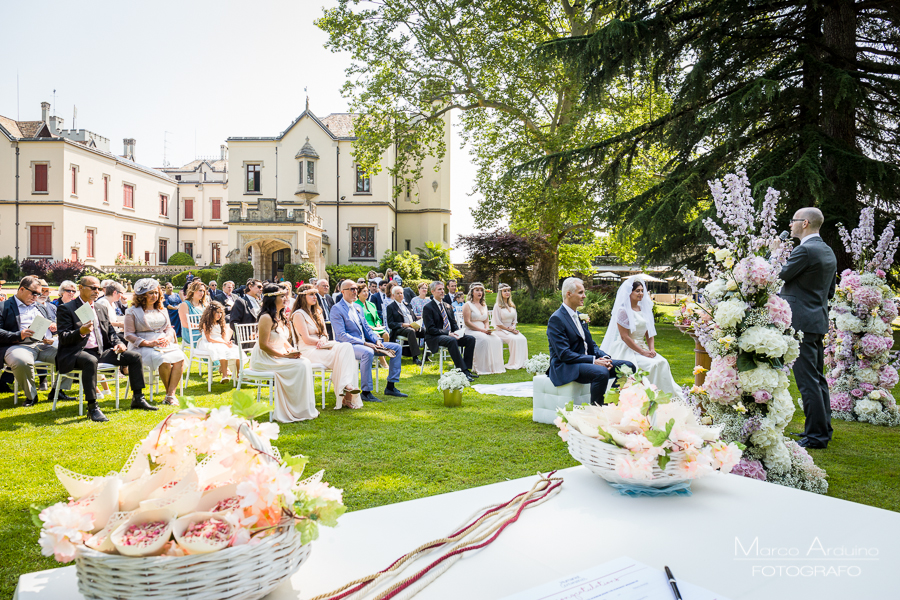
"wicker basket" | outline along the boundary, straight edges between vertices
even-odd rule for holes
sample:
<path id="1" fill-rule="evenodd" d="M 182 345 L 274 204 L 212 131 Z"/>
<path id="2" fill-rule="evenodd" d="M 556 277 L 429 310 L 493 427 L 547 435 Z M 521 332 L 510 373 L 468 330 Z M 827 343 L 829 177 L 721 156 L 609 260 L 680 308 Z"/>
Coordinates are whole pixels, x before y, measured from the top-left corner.
<path id="1" fill-rule="evenodd" d="M 630 451 L 584 435 L 570 427 L 568 434 L 568 448 L 571 456 L 594 473 L 611 483 L 653 488 L 662 488 L 689 480 L 690 479 L 676 474 L 676 469 L 683 459 L 683 452 L 675 452 L 670 455 L 670 461 L 667 465 L 665 470 L 661 470 L 658 466 L 654 466 L 652 471 L 653 477 L 649 480 L 620 477 L 617 472 L 616 461 L 617 457 L 631 455 Z"/>
<path id="2" fill-rule="evenodd" d="M 83 547 L 79 549 L 76 564 L 79 591 L 86 599 L 109 600 L 153 599 L 168 600 L 187 598 L 194 600 L 254 600 L 264 597 L 285 579 L 291 576 L 309 556 L 311 544 L 301 545 L 299 532 L 289 522 L 282 525 L 276 534 L 266 537 L 259 544 L 235 546 L 207 554 L 178 557 L 155 557 L 139 558 L 106 554 Z"/>

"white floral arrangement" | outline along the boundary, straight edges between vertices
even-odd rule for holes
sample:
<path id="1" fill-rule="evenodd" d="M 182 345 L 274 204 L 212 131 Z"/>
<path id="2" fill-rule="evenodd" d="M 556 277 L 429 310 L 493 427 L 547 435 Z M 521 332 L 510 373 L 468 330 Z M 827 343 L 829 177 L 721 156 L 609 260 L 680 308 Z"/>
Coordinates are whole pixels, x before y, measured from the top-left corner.
<path id="1" fill-rule="evenodd" d="M 545 353 L 540 353 L 528 358 L 524 364 L 525 370 L 533 376 L 546 374 L 549 368 L 550 362 L 550 356 Z"/>
<path id="2" fill-rule="evenodd" d="M 440 376 L 437 386 L 439 390 L 446 391 L 457 391 L 465 389 L 471 385 L 467 377 L 459 368 L 447 371 Z"/>
<path id="3" fill-rule="evenodd" d="M 825 360 L 833 417 L 849 421 L 858 420 L 886 426 L 900 426 L 900 411 L 891 392 L 900 377 L 895 367 L 890 364 L 890 350 L 893 345 L 892 321 L 899 315 L 895 295 L 886 282 L 886 271 L 890 270 L 900 239 L 894 236 L 894 220 L 887 225 L 877 243 L 874 227 L 875 213 L 874 208 L 865 208 L 861 213 L 859 226 L 850 233 L 841 225 L 839 230 L 847 252 L 853 257 L 855 270 L 844 270 L 831 302 L 829 334 L 826 339 Z"/>
<path id="4" fill-rule="evenodd" d="M 671 395 L 657 390 L 654 386 L 641 381 L 640 373 L 621 379 L 621 389 L 607 393 L 605 405 L 567 405 L 554 422 L 560 430 L 559 435 L 566 442 L 572 429 L 584 435 L 629 451 L 616 456 L 616 474 L 625 479 L 652 480 L 654 466 L 686 479 L 694 479 L 710 474 L 716 470 L 728 473 L 741 461 L 742 444 L 720 440 L 720 428 L 701 424 L 690 406 L 677 400 L 671 400 Z M 673 453 L 680 453 L 680 460 L 670 463 Z"/>
<path id="5" fill-rule="evenodd" d="M 137 445 L 122 470 L 97 477 L 83 476 L 58 466 L 56 472 L 71 498 L 48 507 L 32 507 L 33 520 L 41 529 L 39 541 L 43 554 L 64 563 L 74 560 L 80 548 L 85 547 L 102 552 L 127 556 L 181 556 L 207 553 L 242 544 L 256 544 L 286 525 L 293 525 L 300 534 L 303 545 L 317 538 L 319 525 L 334 527 L 345 510 L 341 492 L 321 480 L 321 472 L 305 480 L 300 480 L 308 459 L 302 456 L 281 456 L 270 442 L 278 437 L 278 424 L 256 422 L 255 418 L 270 411 L 267 404 L 257 403 L 247 392 L 236 392 L 233 405 L 210 409 L 194 407 L 185 399 L 182 410 L 167 417 Z"/>
<path id="6" fill-rule="evenodd" d="M 776 235 L 775 216 L 780 193 L 769 187 L 760 210 L 756 210 L 746 173 L 741 171 L 709 184 L 722 227 L 711 218 L 703 222 L 718 244 L 708 248 L 710 283 L 701 289 L 695 273 L 684 270 L 685 279 L 700 299 L 694 306 L 693 331 L 713 360 L 703 386 L 691 388 L 691 399 L 706 417 L 722 427 L 723 440 L 746 444 L 744 455 L 732 472 L 746 476 L 821 493 L 828 491 L 824 471 L 816 467 L 804 449 L 784 437 L 784 430 L 794 414 L 795 404 L 788 390 L 790 365 L 798 358 L 802 333 L 791 328 L 792 314 L 789 304 L 777 295 L 784 283 L 778 276 L 793 246 Z"/>

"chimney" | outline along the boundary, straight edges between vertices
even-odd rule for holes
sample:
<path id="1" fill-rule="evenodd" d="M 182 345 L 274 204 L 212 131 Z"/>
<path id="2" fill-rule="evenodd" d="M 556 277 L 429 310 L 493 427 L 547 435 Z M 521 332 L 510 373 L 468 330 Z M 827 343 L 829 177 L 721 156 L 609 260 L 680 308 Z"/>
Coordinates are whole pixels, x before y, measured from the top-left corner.
<path id="1" fill-rule="evenodd" d="M 220 160 L 227 160 L 227 145 L 223 144 L 221 145 L 220 146 Z"/>
<path id="2" fill-rule="evenodd" d="M 135 139 L 131 138 L 126 138 L 123 140 L 124 146 L 124 157 L 131 160 L 134 160 Z"/>
<path id="3" fill-rule="evenodd" d="M 49 102 L 41 102 L 42 118 L 42 122 L 48 123 L 50 106 L 51 106 Z"/>

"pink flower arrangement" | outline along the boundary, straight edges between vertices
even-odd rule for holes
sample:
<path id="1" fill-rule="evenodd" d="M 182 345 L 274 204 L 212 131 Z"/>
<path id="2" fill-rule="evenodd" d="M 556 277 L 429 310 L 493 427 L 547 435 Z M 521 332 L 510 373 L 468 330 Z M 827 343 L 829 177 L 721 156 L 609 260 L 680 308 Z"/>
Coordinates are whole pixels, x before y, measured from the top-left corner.
<path id="1" fill-rule="evenodd" d="M 868 311 L 882 303 L 882 291 L 876 288 L 869 286 L 861 286 L 855 290 L 854 299 L 857 308 L 862 308 Z"/>
<path id="2" fill-rule="evenodd" d="M 704 390 L 712 400 L 724 403 L 732 403 L 741 393 L 739 374 L 736 368 L 736 358 L 732 355 L 713 359 L 710 370 L 707 374 L 704 385 Z"/>
<path id="3" fill-rule="evenodd" d="M 772 399 L 771 393 L 765 390 L 757 390 L 752 393 L 752 395 L 756 403 L 766 403 Z"/>
<path id="4" fill-rule="evenodd" d="M 852 409 L 853 402 L 849 394 L 844 392 L 830 394 L 831 406 L 832 410 L 848 412 Z"/>
<path id="5" fill-rule="evenodd" d="M 767 477 L 767 473 L 760 461 L 751 459 L 742 458 L 734 467 L 730 473 L 762 481 L 766 481 Z"/>
<path id="6" fill-rule="evenodd" d="M 738 283 L 749 283 L 757 287 L 763 288 L 767 286 L 777 278 L 777 274 L 770 263 L 760 256 L 749 256 L 740 260 L 734 268 L 733 273 L 735 278 Z"/>
<path id="7" fill-rule="evenodd" d="M 894 367 L 890 365 L 885 365 L 882 370 L 880 376 L 880 383 L 883 388 L 888 389 L 892 389 L 897 384 L 900 379 L 900 375 Z"/>
<path id="8" fill-rule="evenodd" d="M 883 337 L 872 334 L 865 334 L 860 340 L 860 348 L 864 354 L 871 357 L 879 355 L 890 349 L 893 344 L 893 337 Z"/>
<path id="9" fill-rule="evenodd" d="M 766 303 L 765 307 L 769 312 L 770 317 L 773 323 L 780 325 L 785 328 L 790 327 L 792 319 L 792 313 L 789 303 L 777 295 L 771 295 Z"/>

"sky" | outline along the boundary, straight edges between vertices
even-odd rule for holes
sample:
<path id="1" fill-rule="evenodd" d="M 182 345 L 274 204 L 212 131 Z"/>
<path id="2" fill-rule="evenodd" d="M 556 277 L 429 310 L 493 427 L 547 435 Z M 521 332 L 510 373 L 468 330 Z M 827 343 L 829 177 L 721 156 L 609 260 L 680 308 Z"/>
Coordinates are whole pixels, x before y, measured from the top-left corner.
<path id="1" fill-rule="evenodd" d="M 348 102 L 340 93 L 350 61 L 348 53 L 335 54 L 323 47 L 328 37 L 312 23 L 326 7 L 336 4 L 330 0 L 262 0 L 250 3 L 228 0 L 213 2 L 159 0 L 154 3 L 89 0 L 48 0 L 39 4 L 15 1 L 4 8 L 4 21 L 20 25 L 6 29 L 0 42 L 0 115 L 19 120 L 40 120 L 40 102 L 52 103 L 51 113 L 64 118 L 64 128 L 73 127 L 73 106 L 78 108 L 74 125 L 110 139 L 111 150 L 121 155 L 123 137 L 136 139 L 135 159 L 146 166 L 181 165 L 200 157 L 217 157 L 228 136 L 276 136 L 303 111 L 307 94 L 312 112 L 320 116 L 348 110 Z M 454 119 L 450 157 L 451 178 L 451 238 L 476 230 L 470 211 L 479 199 L 470 195 L 476 172 L 466 149 L 460 149 L 458 118 Z M 465 252 L 452 251 L 453 262 L 465 261 Z"/>

